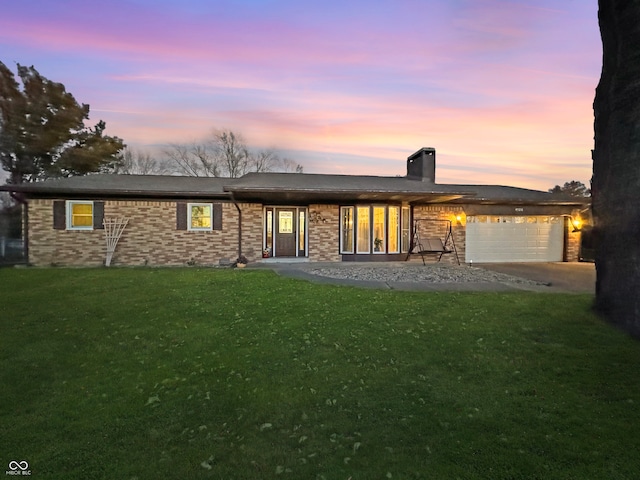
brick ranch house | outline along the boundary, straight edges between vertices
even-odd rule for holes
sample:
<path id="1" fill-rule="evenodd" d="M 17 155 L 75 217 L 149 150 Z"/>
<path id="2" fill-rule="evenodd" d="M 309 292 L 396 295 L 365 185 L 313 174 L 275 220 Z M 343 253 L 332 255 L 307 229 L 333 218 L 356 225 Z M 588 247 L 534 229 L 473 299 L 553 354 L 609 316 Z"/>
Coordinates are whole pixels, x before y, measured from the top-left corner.
<path id="1" fill-rule="evenodd" d="M 436 184 L 435 179 L 435 149 L 425 147 L 407 158 L 407 176 L 397 177 L 278 173 L 251 173 L 239 178 L 216 178 L 99 174 L 0 187 L 21 200 L 25 206 L 25 248 L 28 262 L 33 265 L 99 266 L 105 263 L 104 219 L 128 218 L 113 257 L 112 265 L 218 265 L 245 256 L 249 262 L 287 260 L 310 261 L 395 261 L 408 259 L 410 251 L 427 250 L 436 254 L 425 257 L 450 262 L 519 262 L 578 261 L 580 234 L 571 223 L 585 206 L 575 199 L 559 197 L 546 192 L 503 186 Z M 435 240 L 439 246 L 423 246 Z M 438 249 L 452 252 L 440 256 Z"/>

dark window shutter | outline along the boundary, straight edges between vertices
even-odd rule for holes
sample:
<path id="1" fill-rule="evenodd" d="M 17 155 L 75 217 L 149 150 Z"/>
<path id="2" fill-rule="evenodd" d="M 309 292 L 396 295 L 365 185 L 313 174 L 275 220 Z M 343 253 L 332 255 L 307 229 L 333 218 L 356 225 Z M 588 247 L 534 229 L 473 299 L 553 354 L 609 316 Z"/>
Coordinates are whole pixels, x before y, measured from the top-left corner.
<path id="1" fill-rule="evenodd" d="M 104 229 L 103 221 L 104 219 L 104 202 L 93 202 L 93 229 Z"/>
<path id="2" fill-rule="evenodd" d="M 213 230 L 222 230 L 222 204 L 220 203 L 214 203 L 213 206 Z"/>
<path id="3" fill-rule="evenodd" d="M 187 204 L 179 201 L 176 205 L 176 230 L 187 230 Z"/>
<path id="4" fill-rule="evenodd" d="M 62 201 L 53 201 L 53 228 L 56 229 L 62 229 L 62 230 L 66 229 L 66 203 L 63 199 Z"/>

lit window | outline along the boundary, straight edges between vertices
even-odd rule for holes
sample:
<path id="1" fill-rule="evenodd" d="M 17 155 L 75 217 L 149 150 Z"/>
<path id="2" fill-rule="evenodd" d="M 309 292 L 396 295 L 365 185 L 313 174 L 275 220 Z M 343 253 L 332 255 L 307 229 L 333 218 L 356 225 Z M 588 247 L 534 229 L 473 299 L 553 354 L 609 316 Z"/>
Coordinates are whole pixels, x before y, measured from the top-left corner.
<path id="1" fill-rule="evenodd" d="M 388 253 L 399 253 L 399 240 L 400 218 L 400 207 L 390 206 L 388 208 Z"/>
<path id="2" fill-rule="evenodd" d="M 386 235 L 385 228 L 385 214 L 386 208 L 383 206 L 373 206 L 373 222 L 374 244 L 374 253 L 385 253 L 386 249 L 385 244 Z"/>
<path id="3" fill-rule="evenodd" d="M 81 201 L 67 201 L 67 229 L 72 230 L 93 230 L 93 202 Z"/>
<path id="4" fill-rule="evenodd" d="M 299 220 L 298 224 L 299 236 L 298 234 L 299 247 L 298 247 L 301 252 L 305 251 L 306 240 L 305 235 L 305 226 L 306 222 L 305 217 L 305 210 L 301 209 L 299 212 Z"/>
<path id="5" fill-rule="evenodd" d="M 273 249 L 273 209 L 267 209 L 266 214 L 267 218 L 266 223 L 266 230 L 265 234 L 266 242 L 265 248 L 266 246 L 265 256 L 271 256 Z"/>
<path id="6" fill-rule="evenodd" d="M 212 230 L 212 204 L 202 204 L 190 203 L 188 206 L 188 229 L 196 231 L 205 231 Z"/>
<path id="7" fill-rule="evenodd" d="M 371 245 L 370 236 L 370 206 L 364 207 L 357 207 L 357 253 L 369 253 Z"/>
<path id="8" fill-rule="evenodd" d="M 354 207 L 341 207 L 341 244 L 340 249 L 341 253 L 350 254 L 354 253 L 354 225 L 353 223 Z"/>
<path id="9" fill-rule="evenodd" d="M 410 245 L 411 230 L 410 217 L 410 207 L 402 207 L 402 252 L 408 252 Z"/>

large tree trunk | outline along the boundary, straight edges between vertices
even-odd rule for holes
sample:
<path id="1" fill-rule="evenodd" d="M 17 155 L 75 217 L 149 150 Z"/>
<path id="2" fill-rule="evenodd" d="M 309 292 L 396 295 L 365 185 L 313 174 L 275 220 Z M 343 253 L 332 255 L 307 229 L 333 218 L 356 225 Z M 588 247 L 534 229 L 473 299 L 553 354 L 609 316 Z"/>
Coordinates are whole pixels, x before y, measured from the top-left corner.
<path id="1" fill-rule="evenodd" d="M 640 0 L 599 0 L 599 18 L 603 49 L 603 68 L 594 103 L 595 123 L 595 149 L 593 153 L 593 171 L 592 188 L 593 210 L 597 242 L 595 258 L 597 272 L 596 295 L 596 308 L 612 323 L 640 338 Z"/>

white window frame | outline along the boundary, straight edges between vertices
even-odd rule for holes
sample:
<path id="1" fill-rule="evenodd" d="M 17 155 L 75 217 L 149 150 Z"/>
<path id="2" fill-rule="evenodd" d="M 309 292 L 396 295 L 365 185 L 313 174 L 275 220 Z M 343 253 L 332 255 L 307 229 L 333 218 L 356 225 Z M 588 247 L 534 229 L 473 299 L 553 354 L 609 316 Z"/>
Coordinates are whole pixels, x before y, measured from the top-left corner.
<path id="1" fill-rule="evenodd" d="M 376 205 L 371 205 L 370 211 L 371 211 L 370 215 L 371 241 L 371 253 L 376 255 L 385 254 L 387 253 L 388 244 L 387 239 L 388 216 L 387 205 Z M 382 237 L 377 237 L 375 233 L 375 226 L 376 210 L 381 210 L 383 214 L 382 229 Z M 376 251 L 375 242 L 378 238 L 381 242 L 381 250 Z"/>
<path id="2" fill-rule="evenodd" d="M 401 231 L 402 215 L 401 216 L 402 211 L 401 206 L 397 205 L 387 205 L 387 217 L 386 221 L 387 225 L 387 252 L 390 254 L 395 254 L 400 253 L 401 245 L 402 241 L 400 231 Z M 397 223 L 395 229 L 391 230 L 391 211 L 393 210 L 397 212 Z M 391 242 L 392 236 L 396 241 L 396 248 L 393 250 L 391 250 Z"/>
<path id="3" fill-rule="evenodd" d="M 213 231 L 213 203 L 187 203 L 187 231 Z M 209 207 L 210 217 L 209 227 L 192 227 L 192 207 Z"/>
<path id="4" fill-rule="evenodd" d="M 411 210 L 409 206 L 403 205 L 401 208 L 401 217 L 400 221 L 401 227 L 400 239 L 401 253 L 408 253 L 410 246 L 411 248 L 412 233 Z"/>
<path id="5" fill-rule="evenodd" d="M 372 232 L 372 213 L 371 204 L 366 205 L 356 205 L 356 211 L 355 222 L 355 236 L 356 254 L 371 254 Z M 367 215 L 367 230 L 366 228 L 367 236 L 366 249 L 360 249 L 359 238 L 360 219 L 361 217 L 365 218 L 360 213 L 366 209 Z"/>
<path id="6" fill-rule="evenodd" d="M 341 206 L 340 209 L 340 254 L 355 254 L 355 248 L 354 244 L 355 240 L 355 206 Z M 351 219 L 351 241 L 349 245 L 345 245 L 344 238 L 345 230 L 343 222 L 344 214 L 347 209 L 351 211 L 350 215 Z"/>
<path id="7" fill-rule="evenodd" d="M 93 220 L 95 212 L 94 210 L 95 206 L 93 201 L 86 201 L 66 200 L 66 230 L 73 230 L 86 231 L 94 229 Z M 73 205 L 91 205 L 91 225 L 87 226 L 73 226 Z"/>

